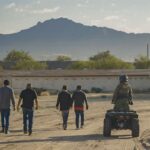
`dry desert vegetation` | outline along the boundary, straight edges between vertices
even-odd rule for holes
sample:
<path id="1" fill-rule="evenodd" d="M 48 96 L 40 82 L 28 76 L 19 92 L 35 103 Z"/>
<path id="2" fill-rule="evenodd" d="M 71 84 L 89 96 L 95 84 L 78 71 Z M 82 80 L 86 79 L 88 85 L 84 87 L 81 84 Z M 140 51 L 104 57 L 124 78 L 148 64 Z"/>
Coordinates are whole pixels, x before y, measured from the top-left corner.
<path id="1" fill-rule="evenodd" d="M 134 94 L 134 105 L 131 107 L 138 112 L 140 121 L 140 138 L 131 138 L 131 131 L 127 130 L 114 130 L 111 137 L 107 138 L 102 136 L 103 130 L 103 121 L 105 113 L 107 109 L 110 109 L 114 106 L 110 103 L 112 94 L 106 94 L 106 96 L 101 96 L 105 94 L 88 94 L 89 110 L 85 111 L 85 125 L 83 129 L 77 130 L 75 128 L 75 118 L 74 109 L 70 110 L 68 125 L 68 129 L 63 131 L 62 126 L 62 122 L 61 113 L 55 108 L 56 100 L 57 96 L 42 96 L 38 97 L 40 108 L 34 112 L 34 117 L 33 134 L 30 136 L 23 134 L 22 129 L 22 113 L 20 109 L 20 112 L 15 111 L 15 112 L 11 111 L 10 126 L 10 133 L 7 135 L 0 133 L 0 150 L 65 150 L 69 149 L 74 150 L 131 150 L 140 149 L 141 145 L 139 141 L 143 142 L 143 145 L 147 147 L 148 150 L 148 144 L 149 140 L 148 139 L 150 131 L 149 132 L 150 124 L 150 94 Z"/>

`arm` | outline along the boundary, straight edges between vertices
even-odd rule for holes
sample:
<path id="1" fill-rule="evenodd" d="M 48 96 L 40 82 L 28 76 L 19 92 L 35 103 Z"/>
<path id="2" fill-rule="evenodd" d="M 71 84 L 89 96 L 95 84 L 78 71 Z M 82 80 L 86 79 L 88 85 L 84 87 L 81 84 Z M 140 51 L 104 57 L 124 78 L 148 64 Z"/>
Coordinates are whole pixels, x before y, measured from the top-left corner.
<path id="1" fill-rule="evenodd" d="M 56 108 L 57 110 L 60 103 L 60 94 L 59 92 L 57 99 L 56 106 Z"/>
<path id="2" fill-rule="evenodd" d="M 13 110 L 15 110 L 15 97 L 14 92 L 15 91 L 11 90 L 11 101 L 13 106 Z"/>
<path id="3" fill-rule="evenodd" d="M 89 107 L 88 106 L 87 98 L 84 92 L 84 99 L 86 106 L 87 111 Z"/>
<path id="4" fill-rule="evenodd" d="M 73 93 L 71 99 L 71 107 L 72 107 L 75 100 L 75 95 L 74 97 L 75 93 Z"/>
<path id="5" fill-rule="evenodd" d="M 71 109 L 73 104 L 73 100 L 70 93 L 69 96 L 70 104 L 69 102 L 70 107 Z"/>
<path id="6" fill-rule="evenodd" d="M 35 103 L 36 105 L 35 109 L 37 110 L 39 106 L 38 107 L 38 102 L 37 98 L 35 98 Z"/>
<path id="7" fill-rule="evenodd" d="M 35 90 L 34 89 L 35 97 L 35 106 L 36 104 L 35 109 L 37 110 L 39 106 L 38 105 L 37 94 Z"/>
<path id="8" fill-rule="evenodd" d="M 129 93 L 129 104 L 132 105 L 133 105 L 132 96 L 132 88 L 130 86 Z"/>
<path id="9" fill-rule="evenodd" d="M 112 100 L 112 104 L 115 104 L 116 101 L 118 96 L 118 93 L 120 86 L 118 85 L 115 90 L 113 96 Z"/>
<path id="10" fill-rule="evenodd" d="M 20 96 L 17 106 L 17 111 L 19 111 L 19 109 L 22 98 Z"/>

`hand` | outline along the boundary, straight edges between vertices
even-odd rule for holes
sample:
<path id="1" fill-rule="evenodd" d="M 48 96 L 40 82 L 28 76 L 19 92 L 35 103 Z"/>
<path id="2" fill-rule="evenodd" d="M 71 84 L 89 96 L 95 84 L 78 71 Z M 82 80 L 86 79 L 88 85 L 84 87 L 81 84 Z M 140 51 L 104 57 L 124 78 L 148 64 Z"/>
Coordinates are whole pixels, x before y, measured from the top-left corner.
<path id="1" fill-rule="evenodd" d="M 13 111 L 15 111 L 16 110 L 14 105 L 13 107 Z"/>
<path id="2" fill-rule="evenodd" d="M 36 106 L 35 109 L 38 110 L 38 106 Z"/>
<path id="3" fill-rule="evenodd" d="M 89 107 L 87 106 L 89 105 L 86 105 L 86 109 L 87 111 Z"/>
<path id="4" fill-rule="evenodd" d="M 131 101 L 128 103 L 131 105 L 133 105 L 133 102 Z"/>
<path id="5" fill-rule="evenodd" d="M 18 106 L 17 109 L 18 113 L 20 109 Z"/>
<path id="6" fill-rule="evenodd" d="M 113 102 L 112 100 L 111 104 L 115 104 L 114 100 Z"/>

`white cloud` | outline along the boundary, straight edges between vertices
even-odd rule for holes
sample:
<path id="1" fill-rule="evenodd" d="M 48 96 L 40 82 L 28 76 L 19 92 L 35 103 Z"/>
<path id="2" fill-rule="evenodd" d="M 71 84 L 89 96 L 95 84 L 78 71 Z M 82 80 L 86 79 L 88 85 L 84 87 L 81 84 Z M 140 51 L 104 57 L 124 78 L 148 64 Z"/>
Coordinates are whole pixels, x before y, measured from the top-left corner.
<path id="1" fill-rule="evenodd" d="M 10 9 L 16 7 L 16 4 L 13 2 L 4 7 L 7 9 Z"/>
<path id="2" fill-rule="evenodd" d="M 39 0 L 35 3 L 40 4 L 41 4 L 41 1 Z"/>
<path id="3" fill-rule="evenodd" d="M 148 20 L 146 21 L 150 22 L 150 17 L 149 17 L 145 19 Z"/>
<path id="4" fill-rule="evenodd" d="M 85 0 L 77 4 L 77 7 L 87 7 L 89 3 L 89 0 Z"/>
<path id="5" fill-rule="evenodd" d="M 117 5 L 115 3 L 111 3 L 111 6 L 114 7 Z"/>
<path id="6" fill-rule="evenodd" d="M 98 26 L 102 23 L 101 20 L 95 19 L 96 20 L 91 20 L 91 23 L 89 24 L 93 25 Z"/>
<path id="7" fill-rule="evenodd" d="M 77 7 L 84 7 L 84 5 L 80 3 L 79 4 L 78 2 Z"/>
<path id="8" fill-rule="evenodd" d="M 119 20 L 120 19 L 119 16 L 108 16 L 104 18 L 104 20 L 109 21 Z"/>
<path id="9" fill-rule="evenodd" d="M 45 8 L 36 10 L 32 10 L 27 8 L 20 8 L 22 7 L 18 8 L 15 8 L 15 12 L 20 13 L 24 13 L 37 14 L 42 14 L 53 13 L 57 12 L 60 8 L 58 5 L 57 7 L 51 8 Z"/>
<path id="10" fill-rule="evenodd" d="M 88 5 L 89 1 L 90 0 L 85 0 L 85 4 L 86 2 Z"/>
<path id="11" fill-rule="evenodd" d="M 40 14 L 53 13 L 57 12 L 60 8 L 58 5 L 57 7 L 53 8 L 46 8 L 39 10 L 34 10 L 30 11 L 31 13 L 36 14 Z"/>

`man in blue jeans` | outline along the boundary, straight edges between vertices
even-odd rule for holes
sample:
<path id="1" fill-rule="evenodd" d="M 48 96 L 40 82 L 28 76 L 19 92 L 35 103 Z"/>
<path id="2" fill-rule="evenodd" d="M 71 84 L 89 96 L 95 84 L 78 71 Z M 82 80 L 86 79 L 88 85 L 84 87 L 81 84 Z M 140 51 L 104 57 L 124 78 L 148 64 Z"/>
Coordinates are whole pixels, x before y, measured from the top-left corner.
<path id="1" fill-rule="evenodd" d="M 10 108 L 11 102 L 13 106 L 13 110 L 15 110 L 15 98 L 14 93 L 12 89 L 12 88 L 9 87 L 10 82 L 8 80 L 4 80 L 4 86 L 0 88 L 0 105 L 1 119 L 2 133 L 8 134 L 9 130 L 8 132 L 9 126 L 9 122 L 10 112 Z"/>
<path id="2" fill-rule="evenodd" d="M 76 116 L 76 129 L 79 129 L 79 118 L 81 118 L 81 122 L 80 127 L 83 128 L 84 124 L 84 102 L 86 105 L 86 109 L 88 109 L 88 105 L 87 100 L 85 93 L 81 90 L 81 85 L 78 85 L 75 92 L 73 93 L 72 98 L 74 104 L 74 108 Z"/>
<path id="3" fill-rule="evenodd" d="M 56 106 L 57 110 L 59 105 L 60 105 L 60 111 L 62 112 L 63 124 L 63 129 L 66 130 L 67 128 L 67 124 L 69 112 L 69 110 L 71 106 L 72 102 L 71 95 L 67 90 L 67 86 L 65 85 L 63 85 L 62 90 L 58 95 Z"/>
<path id="4" fill-rule="evenodd" d="M 36 105 L 35 109 L 38 109 L 38 105 L 37 96 L 36 92 L 31 88 L 31 84 L 30 83 L 28 84 L 27 85 L 26 89 L 21 92 L 17 107 L 18 112 L 19 111 L 19 107 L 22 100 L 22 105 L 21 105 L 23 112 L 23 128 L 25 135 L 27 132 L 27 130 L 30 136 L 32 133 L 33 117 L 34 102 L 34 100 Z"/>

